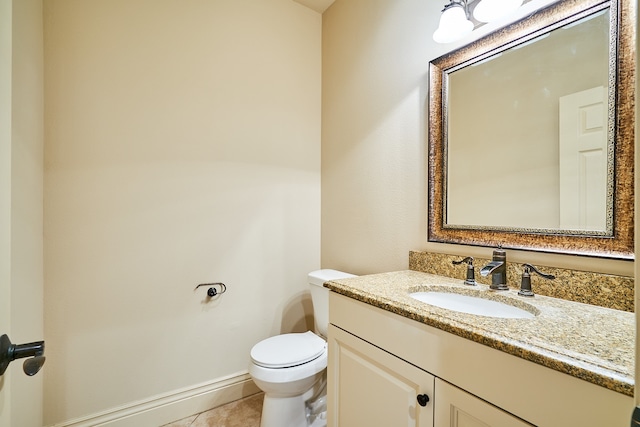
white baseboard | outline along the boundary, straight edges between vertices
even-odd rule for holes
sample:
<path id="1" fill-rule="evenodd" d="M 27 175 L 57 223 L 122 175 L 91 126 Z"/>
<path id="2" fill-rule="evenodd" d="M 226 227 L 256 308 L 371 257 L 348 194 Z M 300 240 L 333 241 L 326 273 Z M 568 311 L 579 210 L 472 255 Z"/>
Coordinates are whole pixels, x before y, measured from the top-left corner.
<path id="1" fill-rule="evenodd" d="M 166 393 L 77 419 L 57 424 L 51 427 L 157 427 L 228 403 L 254 394 L 260 391 L 251 379 L 250 375 L 246 372 L 236 374 L 223 378 Z"/>

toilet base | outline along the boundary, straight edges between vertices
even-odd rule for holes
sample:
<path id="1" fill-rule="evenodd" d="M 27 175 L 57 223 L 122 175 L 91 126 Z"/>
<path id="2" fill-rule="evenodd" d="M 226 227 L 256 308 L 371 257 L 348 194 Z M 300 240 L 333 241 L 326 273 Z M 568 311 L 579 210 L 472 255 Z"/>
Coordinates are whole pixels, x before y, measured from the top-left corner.
<path id="1" fill-rule="evenodd" d="M 301 395 L 289 397 L 273 397 L 265 394 L 262 411 L 262 414 L 260 427 L 307 427 L 307 423 L 305 405 L 305 397 Z"/>
<path id="2" fill-rule="evenodd" d="M 314 382 L 308 390 L 302 394 L 290 395 L 285 395 L 275 392 L 265 392 L 263 403 L 260 427 L 309 427 L 311 421 L 311 427 L 326 427 L 326 413 L 321 415 L 321 411 L 327 408 L 322 405 L 326 400 L 326 378 L 325 371 L 310 378 Z"/>

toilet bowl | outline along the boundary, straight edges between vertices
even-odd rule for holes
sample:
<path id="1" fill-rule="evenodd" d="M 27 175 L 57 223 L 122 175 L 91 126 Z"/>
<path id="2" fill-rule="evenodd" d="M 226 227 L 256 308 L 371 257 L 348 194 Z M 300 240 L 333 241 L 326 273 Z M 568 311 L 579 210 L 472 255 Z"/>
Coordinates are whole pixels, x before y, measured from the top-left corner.
<path id="1" fill-rule="evenodd" d="M 251 351 L 251 363 L 249 371 L 255 383 L 265 394 L 262 413 L 261 427 L 282 426 L 307 427 L 305 402 L 312 397 L 314 386 L 322 379 L 327 363 L 327 348 L 326 343 L 323 339 L 311 332 L 299 334 L 285 334 L 266 339 L 257 344 Z M 293 350 L 289 355 L 286 350 Z"/>
<path id="2" fill-rule="evenodd" d="M 310 423 L 306 402 L 312 398 L 321 387 L 326 371 L 327 361 L 327 343 L 320 335 L 326 336 L 328 324 L 328 290 L 322 286 L 325 281 L 355 276 L 335 270 L 318 270 L 309 274 L 316 329 L 317 333 L 311 332 L 283 334 L 268 338 L 256 344 L 251 350 L 251 360 L 249 372 L 255 384 L 265 393 L 260 427 L 307 427 Z M 320 427 L 326 425 L 323 414 L 313 414 L 314 422 L 312 427 Z"/>

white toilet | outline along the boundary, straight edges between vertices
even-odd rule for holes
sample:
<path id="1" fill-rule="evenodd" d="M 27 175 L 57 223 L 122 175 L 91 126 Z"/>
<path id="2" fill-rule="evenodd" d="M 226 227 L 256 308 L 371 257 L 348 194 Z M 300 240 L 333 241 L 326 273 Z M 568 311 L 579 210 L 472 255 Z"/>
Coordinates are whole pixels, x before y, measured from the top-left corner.
<path id="1" fill-rule="evenodd" d="M 265 392 L 261 422 L 261 427 L 308 427 L 306 403 L 317 391 L 317 386 L 323 378 L 327 364 L 327 344 L 325 340 L 328 326 L 328 300 L 329 290 L 323 287 L 323 283 L 330 280 L 354 277 L 354 275 L 330 269 L 324 269 L 309 273 L 308 278 L 311 289 L 316 331 L 319 335 L 312 332 L 284 334 L 268 338 L 256 344 L 251 351 L 251 361 L 249 372 L 257 386 Z M 327 424 L 320 421 L 312 423 L 314 427 Z"/>

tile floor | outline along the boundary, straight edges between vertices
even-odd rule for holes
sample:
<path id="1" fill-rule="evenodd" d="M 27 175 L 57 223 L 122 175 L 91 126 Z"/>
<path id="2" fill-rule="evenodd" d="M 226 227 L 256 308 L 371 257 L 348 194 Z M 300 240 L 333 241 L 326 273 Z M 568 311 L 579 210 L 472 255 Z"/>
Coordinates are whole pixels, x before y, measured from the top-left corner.
<path id="1" fill-rule="evenodd" d="M 254 395 L 213 409 L 209 411 L 194 415 L 178 421 L 168 424 L 162 427 L 259 427 L 264 393 L 259 393 Z"/>

